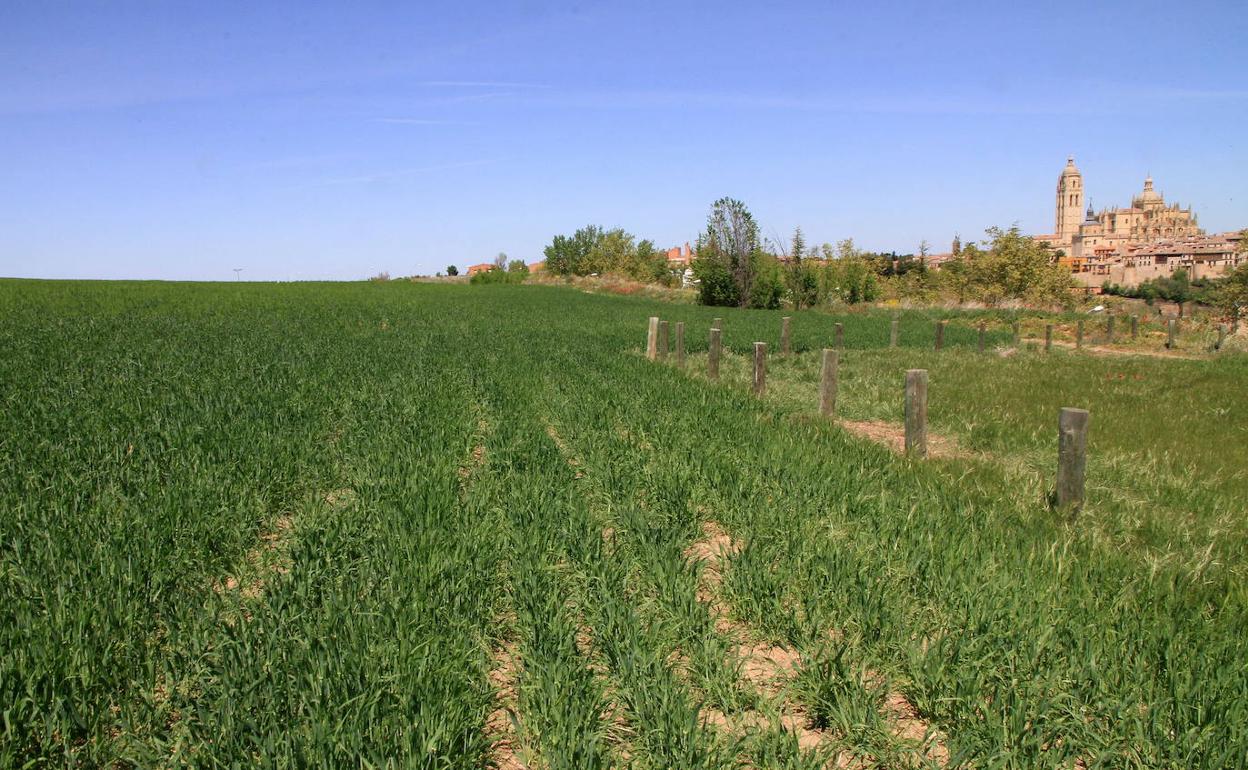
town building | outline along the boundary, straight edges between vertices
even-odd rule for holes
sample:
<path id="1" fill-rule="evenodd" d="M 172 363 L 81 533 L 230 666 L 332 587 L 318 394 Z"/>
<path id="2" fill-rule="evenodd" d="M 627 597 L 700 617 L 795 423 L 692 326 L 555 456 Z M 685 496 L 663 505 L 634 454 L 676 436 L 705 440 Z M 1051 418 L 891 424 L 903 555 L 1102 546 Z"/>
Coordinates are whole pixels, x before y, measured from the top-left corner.
<path id="1" fill-rule="evenodd" d="M 1057 182 L 1054 233 L 1034 237 L 1057 251 L 1059 263 L 1069 268 L 1079 284 L 1087 288 L 1098 288 L 1106 282 L 1129 287 L 1150 279 L 1168 276 L 1178 269 L 1185 269 L 1193 279 L 1220 275 L 1236 267 L 1246 256 L 1238 251 L 1240 233 L 1226 233 L 1210 236 L 1201 228 L 1191 208 L 1166 203 L 1161 193 L 1155 190 L 1151 176 L 1146 177 L 1142 192 L 1134 196 L 1129 207 L 1101 209 L 1098 213 L 1089 203 L 1085 209 L 1085 189 L 1082 174 L 1069 156 Z"/>
<path id="2" fill-rule="evenodd" d="M 682 246 L 672 247 L 667 250 L 666 255 L 669 267 L 674 269 L 690 267 L 693 257 L 693 252 L 688 241 Z"/>

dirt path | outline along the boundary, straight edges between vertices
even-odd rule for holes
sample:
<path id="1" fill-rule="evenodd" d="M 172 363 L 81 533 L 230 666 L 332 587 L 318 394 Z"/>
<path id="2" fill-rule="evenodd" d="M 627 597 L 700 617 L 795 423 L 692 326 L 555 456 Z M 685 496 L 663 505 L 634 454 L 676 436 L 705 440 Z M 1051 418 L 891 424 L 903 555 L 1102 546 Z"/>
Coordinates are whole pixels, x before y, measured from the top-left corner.
<path id="1" fill-rule="evenodd" d="M 853 434 L 884 445 L 898 455 L 905 455 L 905 425 L 876 420 L 858 421 L 838 420 L 836 424 Z M 929 457 L 969 457 L 970 453 L 960 448 L 953 438 L 933 434 L 929 432 L 927 436 L 927 449 Z"/>
<path id="2" fill-rule="evenodd" d="M 493 652 L 489 681 L 495 689 L 495 708 L 487 718 L 485 730 L 492 743 L 491 757 L 492 766 L 500 770 L 524 770 L 528 765 L 526 759 L 529 753 L 521 741 L 516 729 L 518 718 L 518 669 L 520 665 L 519 655 L 514 642 L 508 641 Z"/>
<path id="3" fill-rule="evenodd" d="M 1204 356 L 1188 353 L 1164 350 L 1140 349 L 1124 349 L 1086 344 L 1077 350 L 1094 355 L 1119 356 L 1134 356 L 1167 359 L 1190 360 L 1205 360 Z M 1053 340 L 1053 346 L 1072 350 L 1076 350 L 1076 345 L 1072 342 Z"/>
<path id="4" fill-rule="evenodd" d="M 688 547 L 685 554 L 690 563 L 701 567 L 697 597 L 714 619 L 716 630 L 733 640 L 742 677 L 775 707 L 779 714 L 779 727 L 796 736 L 799 747 L 805 750 L 823 748 L 831 750 L 837 739 L 830 731 L 813 727 L 810 716 L 788 691 L 788 684 L 801 666 L 801 655 L 796 651 L 784 646 L 750 640 L 750 627 L 731 618 L 719 595 L 727 562 L 744 547 L 713 520 L 703 523 L 703 536 Z M 909 744 L 921 747 L 924 756 L 941 767 L 948 767 L 949 753 L 940 734 L 933 730 L 901 691 L 889 691 L 884 698 L 881 714 L 887 721 L 893 736 Z M 767 720 L 757 711 L 731 716 L 707 707 L 704 712 L 706 722 L 737 736 L 748 730 L 767 728 Z M 837 748 L 827 766 L 831 768 L 870 768 L 880 765 L 871 758 Z M 882 682 L 884 677 L 868 671 L 867 678 Z"/>

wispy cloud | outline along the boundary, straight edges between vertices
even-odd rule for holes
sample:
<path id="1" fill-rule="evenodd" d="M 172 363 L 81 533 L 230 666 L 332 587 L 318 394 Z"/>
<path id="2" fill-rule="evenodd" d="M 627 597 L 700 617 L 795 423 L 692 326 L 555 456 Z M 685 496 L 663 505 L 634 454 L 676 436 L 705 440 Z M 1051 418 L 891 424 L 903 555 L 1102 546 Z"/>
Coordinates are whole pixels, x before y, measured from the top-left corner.
<path id="1" fill-rule="evenodd" d="M 495 88 L 513 88 L 536 89 L 546 89 L 552 87 L 548 84 L 521 82 L 495 81 L 469 81 L 447 80 L 420 81 L 417 85 L 431 87 Z"/>
<path id="2" fill-rule="evenodd" d="M 404 117 L 382 117 L 374 119 L 376 122 L 399 125 L 469 125 L 469 122 L 439 119 L 414 118 Z"/>
<path id="3" fill-rule="evenodd" d="M 378 172 L 347 177 L 336 178 L 323 180 L 298 187 L 314 187 L 377 183 L 418 176 L 434 172 L 479 166 L 496 162 L 496 159 L 478 159 L 466 161 L 454 162 Z"/>
<path id="4" fill-rule="evenodd" d="M 295 156 L 256 161 L 235 166 L 234 170 L 248 171 L 261 170 L 295 169 L 310 166 L 323 165 L 360 157 L 357 153 L 326 153 L 322 154 Z"/>

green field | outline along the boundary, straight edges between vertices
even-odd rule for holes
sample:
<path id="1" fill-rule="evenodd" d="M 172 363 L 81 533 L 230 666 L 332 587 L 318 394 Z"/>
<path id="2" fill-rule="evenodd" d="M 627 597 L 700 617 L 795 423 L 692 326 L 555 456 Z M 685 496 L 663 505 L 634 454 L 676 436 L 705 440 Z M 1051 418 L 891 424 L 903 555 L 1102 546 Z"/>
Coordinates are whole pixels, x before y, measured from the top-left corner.
<path id="1" fill-rule="evenodd" d="M 172 284 L 0 281 L 0 768 L 19 767 L 976 767 L 1232 768 L 1248 766 L 1248 356 L 1226 354 L 1183 360 L 1010 349 L 1009 316 L 905 311 L 899 349 L 887 349 L 889 312 L 792 314 L 795 355 L 772 358 L 766 397 L 749 394 L 747 355 L 755 340 L 777 343 L 781 312 L 700 308 L 545 287 L 378 284 Z M 838 413 L 849 421 L 901 422 L 903 370 L 929 369 L 931 429 L 950 450 L 920 463 L 816 415 L 818 356 L 839 321 L 845 328 Z M 1075 518 L 1050 511 L 1059 406 L 1091 410 L 1087 506 Z M 688 324 L 689 368 L 648 361 L 641 355 L 648 315 Z M 723 317 L 728 354 L 718 384 L 703 376 L 710 318 Z M 934 318 L 949 318 L 946 351 L 930 350 Z M 991 318 L 990 352 L 977 353 L 974 322 Z"/>

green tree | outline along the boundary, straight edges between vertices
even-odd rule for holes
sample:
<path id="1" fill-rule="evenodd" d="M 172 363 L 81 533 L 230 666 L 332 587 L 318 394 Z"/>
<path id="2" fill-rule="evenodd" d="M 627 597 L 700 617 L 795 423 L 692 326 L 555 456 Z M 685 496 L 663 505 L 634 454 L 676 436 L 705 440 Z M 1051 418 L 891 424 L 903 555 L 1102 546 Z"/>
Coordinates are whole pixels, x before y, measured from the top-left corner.
<path id="1" fill-rule="evenodd" d="M 457 266 L 452 264 L 448 266 L 446 270 L 446 274 L 453 277 L 458 276 L 459 272 Z"/>
<path id="2" fill-rule="evenodd" d="M 718 200 L 712 205 L 705 232 L 698 239 L 697 256 L 693 264 L 695 275 L 699 281 L 701 303 L 709 305 L 750 305 L 754 298 L 752 287 L 762 254 L 759 229 L 748 209 L 742 202 L 726 197 Z"/>
<path id="3" fill-rule="evenodd" d="M 977 298 L 990 304 L 995 304 L 1007 299 L 1066 303 L 1070 301 L 1069 289 L 1073 284 L 1069 272 L 1055 261 L 1053 252 L 1020 232 L 1018 226 L 1007 229 L 996 227 L 987 229 L 989 240 L 986 250 L 971 244 L 963 245 L 960 256 L 946 263 L 941 271 L 942 278 L 961 302 L 971 298 Z"/>
<path id="4" fill-rule="evenodd" d="M 1233 270 L 1218 286 L 1214 293 L 1216 305 L 1225 312 L 1235 318 L 1241 316 L 1248 307 L 1248 261 L 1245 261 Z"/>
<path id="5" fill-rule="evenodd" d="M 818 300 L 818 284 L 817 277 L 809 261 L 805 259 L 806 247 L 800 226 L 794 232 L 789 249 L 788 261 L 785 268 L 785 281 L 791 302 L 796 309 L 813 306 Z"/>
<path id="6" fill-rule="evenodd" d="M 628 273 L 633 262 L 636 251 L 636 246 L 634 237 L 621 228 L 615 228 L 601 233 L 589 250 L 581 274 L 597 273 L 601 275 L 607 273 Z"/>
<path id="7" fill-rule="evenodd" d="M 747 307 L 762 309 L 775 309 L 780 308 L 785 289 L 784 277 L 780 262 L 774 257 L 768 254 L 758 253 L 753 257 L 752 276 Z"/>
<path id="8" fill-rule="evenodd" d="M 579 229 L 570 237 L 556 235 L 550 244 L 544 250 L 547 270 L 553 274 L 564 275 L 585 275 L 593 271 L 589 267 L 590 254 L 603 234 L 602 228 L 594 225 L 590 225 Z"/>
<path id="9" fill-rule="evenodd" d="M 869 259 L 858 249 L 851 238 L 839 241 L 835 247 L 825 243 L 822 247 L 823 256 L 828 261 L 822 276 L 822 293 L 825 297 L 851 304 L 874 301 L 879 298 L 880 292 L 875 267 Z"/>

